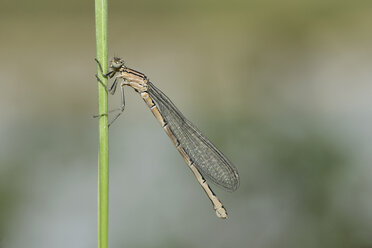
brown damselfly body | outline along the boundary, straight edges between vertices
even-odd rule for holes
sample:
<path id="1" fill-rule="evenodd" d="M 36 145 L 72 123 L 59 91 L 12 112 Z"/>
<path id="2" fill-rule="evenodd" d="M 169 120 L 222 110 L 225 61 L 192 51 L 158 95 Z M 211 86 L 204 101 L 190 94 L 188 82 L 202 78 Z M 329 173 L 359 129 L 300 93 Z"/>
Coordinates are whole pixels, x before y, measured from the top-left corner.
<path id="1" fill-rule="evenodd" d="M 113 95 L 116 91 L 118 85 L 120 83 L 122 104 L 118 110 L 120 111 L 113 119 L 110 123 L 110 125 L 117 119 L 124 110 L 125 105 L 124 86 L 129 86 L 139 93 L 167 134 L 195 176 L 197 180 L 211 201 L 218 218 L 227 218 L 227 211 L 209 186 L 206 180 L 207 179 L 220 186 L 227 191 L 235 191 L 239 185 L 239 176 L 236 167 L 185 117 L 165 94 L 151 83 L 147 77 L 142 73 L 125 66 L 124 62 L 121 58 L 114 57 L 110 64 L 111 71 L 104 75 L 106 77 L 115 78 L 111 86 L 108 89 L 97 76 L 98 81 L 104 86 L 109 93 Z M 99 66 L 101 67 L 100 63 L 96 60 Z"/>

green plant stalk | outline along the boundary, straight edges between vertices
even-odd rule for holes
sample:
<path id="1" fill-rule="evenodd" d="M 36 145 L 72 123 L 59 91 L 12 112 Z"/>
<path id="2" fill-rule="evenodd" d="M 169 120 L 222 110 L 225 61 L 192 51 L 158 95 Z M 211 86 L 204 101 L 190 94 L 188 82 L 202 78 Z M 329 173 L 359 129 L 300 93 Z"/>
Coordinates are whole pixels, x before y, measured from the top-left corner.
<path id="1" fill-rule="evenodd" d="M 104 87 L 98 82 L 98 112 L 100 116 L 99 119 L 99 147 L 98 170 L 98 203 L 97 226 L 98 226 L 97 233 L 97 248 L 108 248 L 108 200 L 109 178 L 108 143 L 108 108 L 107 93 Z M 107 73 L 108 67 L 107 69 L 108 60 L 107 56 L 108 52 L 107 36 L 107 16 L 108 0 L 95 0 L 95 13 L 96 35 L 96 57 L 101 64 L 104 73 Z M 107 86 L 107 79 L 103 77 L 98 65 L 97 66 L 97 74 L 100 78 L 103 84 Z"/>

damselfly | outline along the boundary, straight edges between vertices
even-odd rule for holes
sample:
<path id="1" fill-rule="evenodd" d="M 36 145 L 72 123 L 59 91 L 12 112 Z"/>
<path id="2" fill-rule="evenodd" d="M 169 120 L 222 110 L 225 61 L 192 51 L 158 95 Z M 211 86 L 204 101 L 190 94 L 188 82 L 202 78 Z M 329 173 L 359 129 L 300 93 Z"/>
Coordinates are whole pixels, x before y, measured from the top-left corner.
<path id="1" fill-rule="evenodd" d="M 228 191 L 235 191 L 239 185 L 239 176 L 236 167 L 181 113 L 167 96 L 150 82 L 148 78 L 142 73 L 126 67 L 122 59 L 114 57 L 110 64 L 111 71 L 103 76 L 112 78 L 116 75 L 115 80 L 108 89 L 97 76 L 98 81 L 102 84 L 109 93 L 113 95 L 116 91 L 118 83 L 121 87 L 121 92 L 122 104 L 119 112 L 110 123 L 111 124 L 117 119 L 124 110 L 125 105 L 124 86 L 129 86 L 139 93 L 167 134 L 195 176 L 197 180 L 211 201 L 217 216 L 220 218 L 226 218 L 227 214 L 226 210 L 220 201 L 211 189 L 205 179 L 206 178 Z M 100 63 L 96 60 L 102 70 Z"/>

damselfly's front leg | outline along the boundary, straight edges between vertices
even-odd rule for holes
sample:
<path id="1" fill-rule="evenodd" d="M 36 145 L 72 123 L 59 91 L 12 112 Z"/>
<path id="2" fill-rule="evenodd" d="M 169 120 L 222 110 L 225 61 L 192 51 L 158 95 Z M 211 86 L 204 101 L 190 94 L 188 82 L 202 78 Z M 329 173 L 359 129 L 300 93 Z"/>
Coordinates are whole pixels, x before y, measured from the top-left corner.
<path id="1" fill-rule="evenodd" d="M 105 77 L 109 76 L 111 78 L 114 76 L 115 72 L 113 71 L 107 72 L 109 73 L 104 74 L 103 71 L 101 64 L 97 59 L 96 57 L 95 60 L 99 67 L 102 75 Z"/>
<path id="2" fill-rule="evenodd" d="M 105 88 L 106 92 L 111 93 L 109 94 L 114 95 L 117 87 L 117 84 L 118 82 L 116 77 L 112 85 L 108 88 L 102 81 L 98 76 L 97 74 L 95 75 L 98 82 Z M 105 74 L 104 75 L 102 67 L 99 61 L 95 58 L 95 60 L 99 67 L 101 72 L 102 76 L 106 78 L 109 76 L 111 79 L 115 74 L 114 70 L 109 72 Z"/>

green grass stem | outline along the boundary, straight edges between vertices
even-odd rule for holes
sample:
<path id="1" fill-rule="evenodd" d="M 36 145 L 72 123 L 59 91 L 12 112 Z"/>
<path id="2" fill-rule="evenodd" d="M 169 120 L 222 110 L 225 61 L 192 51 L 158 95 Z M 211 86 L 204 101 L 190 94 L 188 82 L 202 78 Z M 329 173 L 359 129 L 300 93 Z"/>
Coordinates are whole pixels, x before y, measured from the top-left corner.
<path id="1" fill-rule="evenodd" d="M 97 248 L 108 248 L 108 206 L 109 172 L 108 147 L 108 116 L 103 114 L 107 114 L 108 110 L 107 92 L 102 85 L 98 82 L 98 112 L 101 117 L 99 117 L 99 147 L 98 170 L 98 208 L 97 223 L 98 227 L 97 244 Z M 107 0 L 95 0 L 95 13 L 96 35 L 96 57 L 101 64 L 104 73 L 107 73 L 108 68 L 107 66 L 108 62 L 107 53 L 108 55 L 107 34 L 107 11 L 108 5 Z M 103 77 L 97 64 L 97 74 L 105 85 L 107 85 L 107 79 Z"/>

